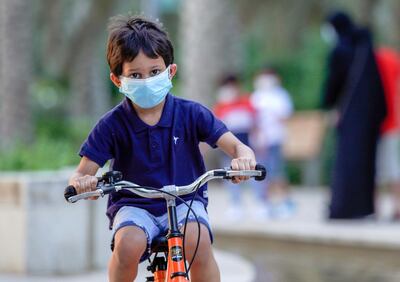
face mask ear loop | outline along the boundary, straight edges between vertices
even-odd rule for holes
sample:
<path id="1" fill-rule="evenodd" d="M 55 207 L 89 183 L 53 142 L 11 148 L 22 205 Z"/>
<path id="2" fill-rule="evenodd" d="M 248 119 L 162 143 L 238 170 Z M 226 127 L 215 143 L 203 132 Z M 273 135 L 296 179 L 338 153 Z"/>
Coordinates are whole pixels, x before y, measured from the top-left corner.
<path id="1" fill-rule="evenodd" d="M 168 65 L 167 69 L 168 71 L 168 77 L 170 81 L 172 78 L 171 70 L 170 66 L 172 65 Z"/>
<path id="2" fill-rule="evenodd" d="M 122 75 L 121 75 L 117 77 L 119 81 L 118 80 L 119 84 L 118 88 L 120 88 L 122 85 Z"/>

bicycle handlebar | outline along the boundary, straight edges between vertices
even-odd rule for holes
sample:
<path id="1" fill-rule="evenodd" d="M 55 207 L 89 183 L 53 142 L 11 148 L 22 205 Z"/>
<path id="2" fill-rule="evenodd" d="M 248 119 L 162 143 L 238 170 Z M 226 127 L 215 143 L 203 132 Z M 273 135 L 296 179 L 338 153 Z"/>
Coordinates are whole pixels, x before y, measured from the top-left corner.
<path id="1" fill-rule="evenodd" d="M 151 187 L 141 186 L 128 181 L 122 181 L 122 173 L 117 171 L 111 171 L 104 174 L 99 180 L 96 190 L 79 194 L 78 195 L 75 188 L 71 185 L 67 187 L 64 192 L 64 197 L 68 202 L 73 203 L 83 199 L 87 199 L 91 197 L 102 197 L 115 191 L 127 190 L 142 197 L 149 198 L 168 198 L 172 195 L 179 196 L 189 194 L 195 191 L 197 188 L 202 186 L 209 181 L 215 179 L 231 179 L 236 176 L 244 176 L 253 177 L 258 181 L 264 180 L 266 176 L 266 170 L 264 166 L 257 164 L 254 170 L 241 170 L 221 169 L 211 170 L 206 172 L 195 180 L 194 182 L 188 185 L 182 186 L 168 185 L 160 189 Z"/>

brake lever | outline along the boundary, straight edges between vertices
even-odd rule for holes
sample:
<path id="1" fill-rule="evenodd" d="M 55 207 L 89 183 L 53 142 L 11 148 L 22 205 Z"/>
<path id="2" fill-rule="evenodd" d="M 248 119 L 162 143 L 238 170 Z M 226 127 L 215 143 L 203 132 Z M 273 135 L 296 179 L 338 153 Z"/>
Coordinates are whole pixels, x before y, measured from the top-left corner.
<path id="1" fill-rule="evenodd" d="M 78 201 L 83 199 L 87 199 L 91 197 L 104 197 L 104 193 L 102 189 L 97 189 L 97 190 L 89 192 L 87 192 L 75 195 L 68 198 L 67 201 L 71 203 L 74 203 Z"/>

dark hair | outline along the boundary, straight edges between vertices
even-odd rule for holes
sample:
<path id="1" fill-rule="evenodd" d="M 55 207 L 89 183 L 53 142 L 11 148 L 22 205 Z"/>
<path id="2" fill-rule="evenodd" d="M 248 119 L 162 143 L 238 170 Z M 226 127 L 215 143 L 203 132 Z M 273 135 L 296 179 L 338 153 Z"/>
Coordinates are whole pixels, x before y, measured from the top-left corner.
<path id="1" fill-rule="evenodd" d="M 227 74 L 222 77 L 219 82 L 219 85 L 222 86 L 230 84 L 237 84 L 239 83 L 239 79 L 237 75 L 232 73 L 231 74 Z"/>
<path id="2" fill-rule="evenodd" d="M 111 72 L 118 76 L 122 74 L 122 66 L 124 62 L 133 60 L 141 50 L 147 57 L 156 58 L 161 56 L 167 66 L 173 63 L 174 58 L 172 45 L 165 30 L 157 23 L 138 16 L 124 16 L 121 15 L 111 18 L 108 28 L 109 32 L 107 47 L 107 59 Z"/>
<path id="3" fill-rule="evenodd" d="M 268 74 L 272 75 L 279 76 L 279 74 L 278 67 L 276 65 L 269 63 L 268 64 L 264 64 L 264 65 L 259 72 L 259 74 Z"/>
<path id="4" fill-rule="evenodd" d="M 333 11 L 327 18 L 327 22 L 329 22 L 333 27 L 339 35 L 347 34 L 351 34 L 355 28 L 354 24 L 349 15 L 344 12 L 340 11 Z"/>

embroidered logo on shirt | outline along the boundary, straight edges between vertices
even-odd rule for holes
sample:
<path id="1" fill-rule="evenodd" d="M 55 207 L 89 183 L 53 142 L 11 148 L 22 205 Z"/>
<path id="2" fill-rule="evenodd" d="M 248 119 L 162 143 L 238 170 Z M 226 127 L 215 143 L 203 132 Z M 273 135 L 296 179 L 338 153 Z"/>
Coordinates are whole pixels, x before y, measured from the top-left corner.
<path id="1" fill-rule="evenodd" d="M 177 143 L 177 139 L 178 141 L 179 137 L 173 136 L 175 146 Z"/>

